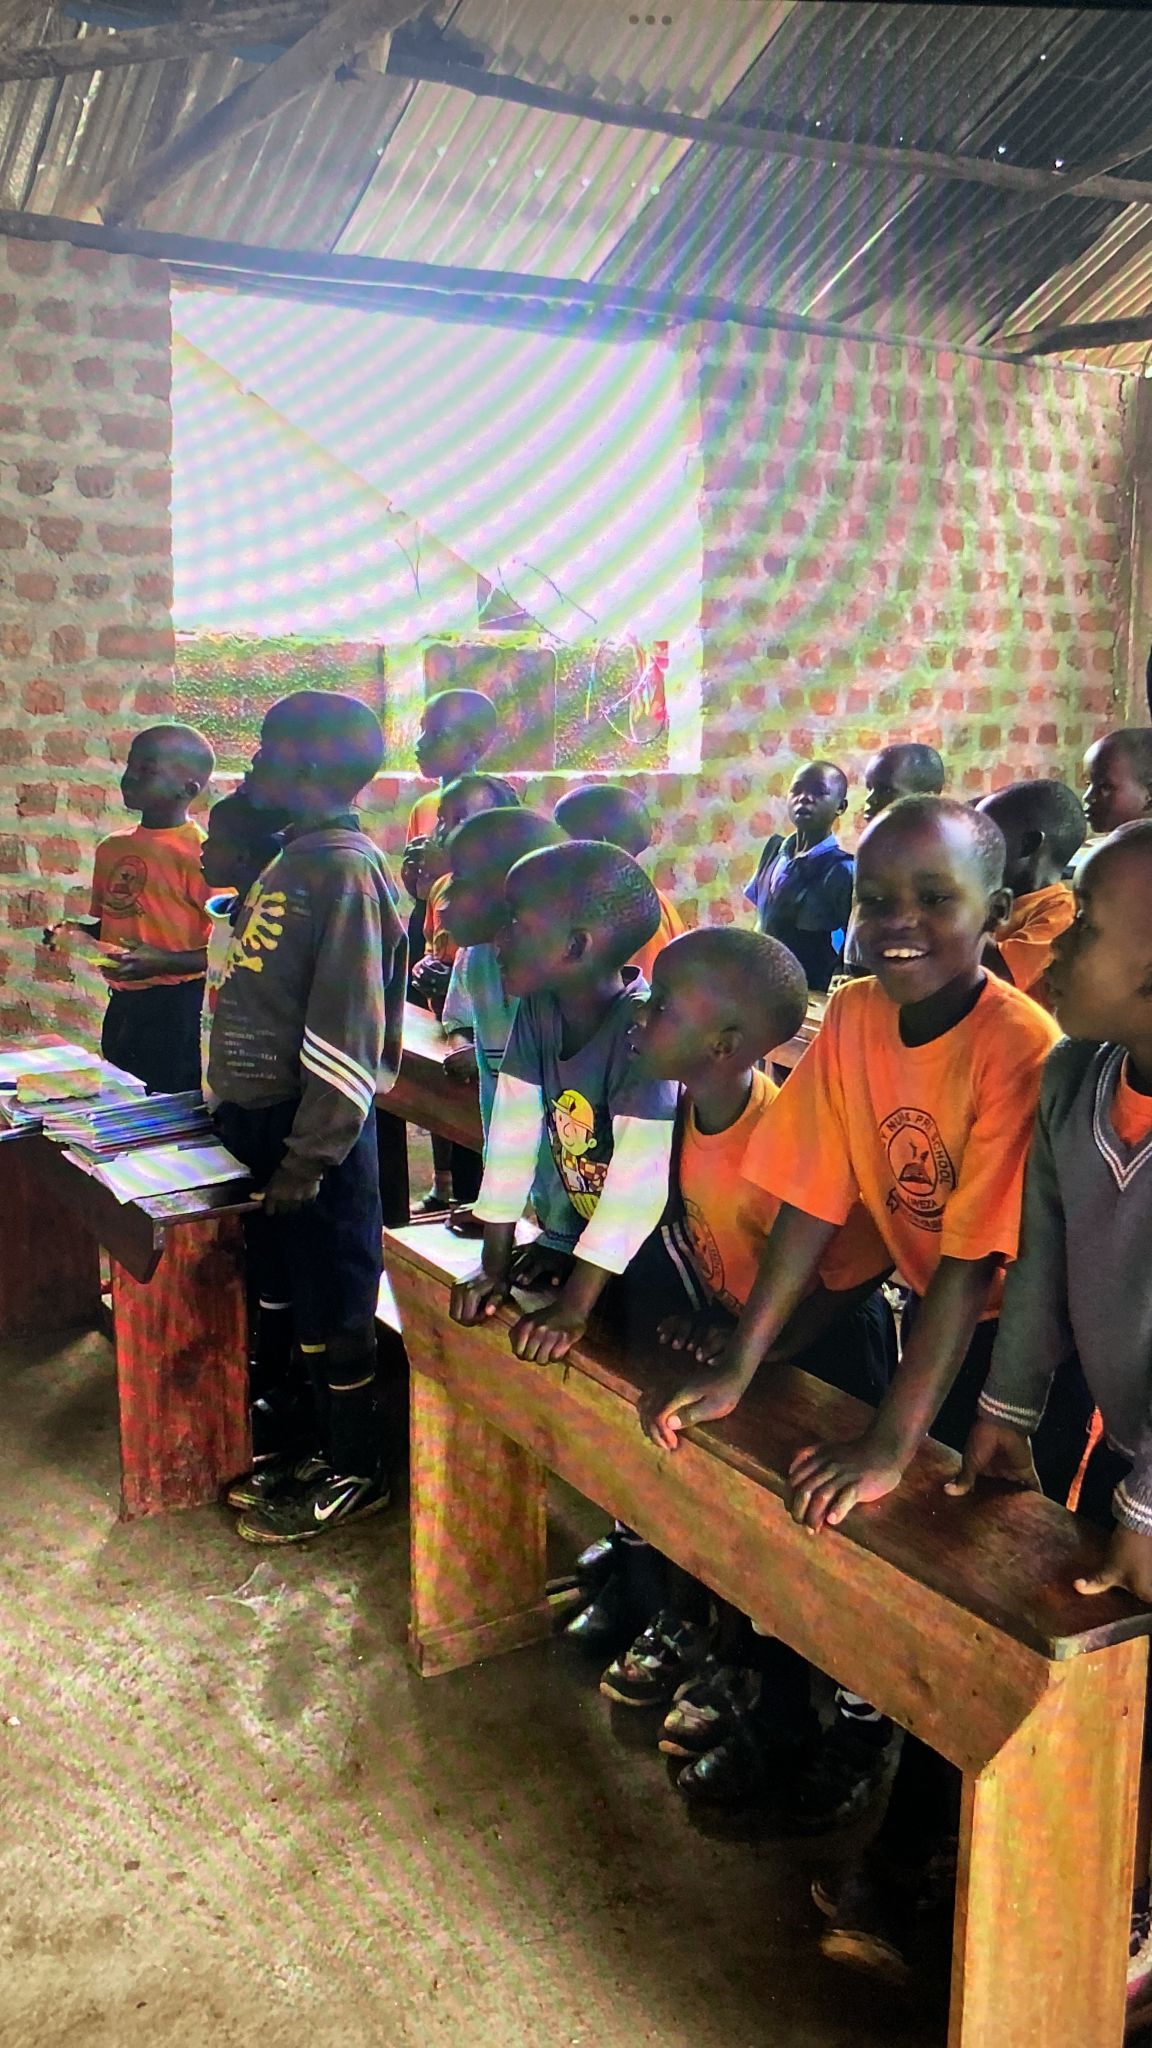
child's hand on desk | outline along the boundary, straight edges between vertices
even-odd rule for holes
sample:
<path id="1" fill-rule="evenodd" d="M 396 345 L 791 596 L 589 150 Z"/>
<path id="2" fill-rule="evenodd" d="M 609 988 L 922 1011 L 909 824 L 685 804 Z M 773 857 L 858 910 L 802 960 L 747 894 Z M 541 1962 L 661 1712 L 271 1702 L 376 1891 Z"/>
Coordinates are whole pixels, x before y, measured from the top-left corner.
<path id="1" fill-rule="evenodd" d="M 714 1364 L 721 1356 L 731 1336 L 731 1325 L 720 1322 L 706 1314 L 688 1314 L 667 1318 L 659 1324 L 657 1333 L 660 1344 L 688 1354 L 706 1365 Z"/>
<path id="2" fill-rule="evenodd" d="M 723 1368 L 721 1355 L 720 1370 L 703 1370 L 695 1377 L 684 1382 L 676 1394 L 670 1397 L 651 1394 L 642 1397 L 639 1409 L 641 1427 L 653 1443 L 666 1450 L 676 1451 L 681 1433 L 687 1428 L 707 1421 L 722 1419 L 733 1412 L 747 1388 L 746 1376 L 735 1370 Z"/>
<path id="3" fill-rule="evenodd" d="M 263 1213 L 267 1215 L 288 1215 L 312 1203 L 318 1198 L 321 1178 L 289 1160 L 285 1160 L 272 1174 L 263 1191 L 262 1200 Z"/>
<path id="4" fill-rule="evenodd" d="M 465 1326 L 474 1326 L 495 1315 L 498 1309 L 510 1300 L 511 1285 L 508 1273 L 491 1274 L 481 1271 L 470 1278 L 456 1283 L 452 1289 L 450 1299 L 450 1315 L 453 1320 Z"/>
<path id="5" fill-rule="evenodd" d="M 512 1328 L 510 1338 L 513 1351 L 520 1358 L 543 1364 L 562 1359 L 583 1336 L 587 1327 L 587 1315 L 580 1310 L 558 1301 L 545 1309 L 522 1315 Z"/>
<path id="6" fill-rule="evenodd" d="M 470 1047 L 462 1047 L 446 1053 L 443 1063 L 443 1070 L 446 1076 L 456 1081 L 467 1083 L 478 1079 L 478 1067 L 474 1049 Z"/>
<path id="7" fill-rule="evenodd" d="M 793 1488 L 791 1511 L 794 1520 L 814 1534 L 826 1526 L 837 1527 L 855 1505 L 876 1501 L 896 1490 L 907 1466 L 873 1429 L 852 1444 L 807 1446 L 795 1455 L 788 1474 Z"/>
<path id="8" fill-rule="evenodd" d="M 568 1281 L 573 1269 L 573 1260 L 570 1254 L 536 1242 L 519 1247 L 514 1254 L 511 1269 L 512 1285 L 526 1292 L 549 1289 L 558 1290 Z"/>
<path id="9" fill-rule="evenodd" d="M 1041 1491 L 1040 1482 L 1035 1467 L 1030 1438 L 1026 1433 L 1008 1425 L 981 1419 L 974 1424 L 964 1448 L 961 1470 L 956 1478 L 946 1483 L 944 1491 L 953 1498 L 970 1494 L 979 1480 L 1000 1481 L 1024 1490 Z"/>
<path id="10" fill-rule="evenodd" d="M 1124 1526 L 1118 1526 L 1112 1531 L 1104 1567 L 1094 1575 L 1075 1580 L 1075 1589 L 1083 1595 L 1093 1596 L 1115 1589 L 1129 1592 L 1140 1602 L 1152 1606 L 1152 1536 L 1144 1535 Z"/>

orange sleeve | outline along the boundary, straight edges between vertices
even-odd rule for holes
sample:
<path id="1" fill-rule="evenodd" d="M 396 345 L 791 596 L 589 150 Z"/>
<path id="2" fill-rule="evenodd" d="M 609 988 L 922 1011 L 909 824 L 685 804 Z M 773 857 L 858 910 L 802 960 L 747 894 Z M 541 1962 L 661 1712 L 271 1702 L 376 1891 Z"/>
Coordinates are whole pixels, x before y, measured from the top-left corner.
<path id="1" fill-rule="evenodd" d="M 741 1172 L 764 1191 L 822 1221 L 843 1225 L 860 1193 L 850 1156 L 840 1074 L 840 997 L 832 998 L 821 1030 L 766 1111 L 750 1141 Z"/>
<path id="2" fill-rule="evenodd" d="M 1011 1032 L 1003 1030 L 1007 1020 L 1002 1010 L 988 1012 L 976 1067 L 976 1112 L 966 1143 L 958 1181 L 943 1209 L 940 1256 L 973 1261 L 997 1254 L 1010 1261 L 1017 1255 L 1025 1165 L 1030 1145 L 1044 1060 L 1060 1034 L 1054 1024 L 1037 1007 L 1027 1004 L 1033 1015 L 1014 1022 Z"/>

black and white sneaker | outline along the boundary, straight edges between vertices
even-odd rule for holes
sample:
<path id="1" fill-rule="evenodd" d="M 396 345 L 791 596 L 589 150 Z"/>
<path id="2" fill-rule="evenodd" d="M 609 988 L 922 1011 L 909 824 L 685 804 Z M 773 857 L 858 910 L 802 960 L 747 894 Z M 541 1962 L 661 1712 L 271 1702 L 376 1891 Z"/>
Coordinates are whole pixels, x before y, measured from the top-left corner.
<path id="1" fill-rule="evenodd" d="M 369 1476 L 335 1475 L 325 1466 L 311 1482 L 297 1486 L 242 1514 L 236 1530 L 243 1540 L 256 1545 L 281 1545 L 314 1540 L 333 1529 L 378 1513 L 390 1504 L 390 1486 L 382 1471 Z"/>
<path id="2" fill-rule="evenodd" d="M 226 1504 L 235 1509 L 261 1508 L 285 1493 L 313 1484 L 320 1475 L 327 1475 L 328 1467 L 323 1459 L 310 1455 L 295 1459 L 282 1455 L 264 1459 L 247 1474 L 229 1486 L 225 1495 Z"/>

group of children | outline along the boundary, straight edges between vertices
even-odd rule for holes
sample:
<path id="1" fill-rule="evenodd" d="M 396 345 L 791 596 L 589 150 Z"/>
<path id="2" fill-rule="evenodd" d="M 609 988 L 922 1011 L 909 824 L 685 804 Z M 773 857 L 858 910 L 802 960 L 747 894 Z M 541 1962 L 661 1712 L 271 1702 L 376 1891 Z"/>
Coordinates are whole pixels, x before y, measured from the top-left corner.
<path id="1" fill-rule="evenodd" d="M 788 839 L 769 843 L 748 890 L 759 928 L 684 931 L 639 864 L 652 828 L 636 796 L 607 784 L 573 792 L 546 818 L 480 768 L 496 722 L 475 692 L 449 692 L 427 706 L 418 758 L 443 788 L 416 808 L 404 872 L 415 902 L 408 931 L 444 971 L 427 986 L 454 1041 L 448 1067 L 479 1076 L 484 1172 L 463 1227 L 482 1234 L 478 1272 L 452 1292 L 452 1316 L 472 1324 L 527 1289 L 509 1333 L 514 1352 L 544 1365 L 564 1358 L 595 1318 L 668 1349 L 670 1390 L 644 1404 L 640 1424 L 670 1454 L 687 1428 L 731 1413 L 754 1378 L 787 1358 L 869 1402 L 875 1414 L 856 1443 L 807 1446 L 791 1467 L 792 1514 L 816 1536 L 897 1488 L 926 1432 L 964 1453 L 957 1493 L 987 1474 L 1069 1495 L 1112 1528 L 1107 1566 L 1082 1592 L 1119 1585 L 1152 1602 L 1152 1485 L 1146 1425 L 1151 1314 L 1136 1272 L 1145 1213 L 1140 1169 L 1152 1156 L 1152 728 L 1114 733 L 1089 751 L 1084 812 L 1101 845 L 1084 860 L 1081 803 L 1059 782 L 1020 782 L 971 806 L 945 795 L 940 757 L 924 746 L 885 747 L 868 766 L 865 827 L 854 862 L 835 837 L 849 787 L 834 763 L 814 762 L 793 779 Z M 343 695 L 301 692 L 272 709 L 244 789 L 212 810 L 206 846 L 186 812 L 212 771 L 210 749 L 184 727 L 158 727 L 133 743 L 122 791 L 143 822 L 99 849 L 91 912 L 112 954 L 107 1052 L 157 1087 L 190 1085 L 157 1062 L 177 1041 L 168 1018 L 198 1008 L 211 948 L 214 987 L 206 1079 L 220 1130 L 263 1196 L 250 1239 L 261 1304 L 257 1349 L 267 1454 L 229 1493 L 251 1542 L 299 1542 L 386 1505 L 389 1484 L 376 1421 L 373 1324 L 380 1273 L 380 1214 L 372 1104 L 398 1066 L 408 956 L 394 885 L 349 806 L 384 758 L 374 714 Z M 665 1709 L 661 1738 L 685 1797 L 715 1805 L 764 1798 L 793 1826 L 817 1833 L 860 1812 L 899 1760 L 881 1833 L 836 1887 L 817 1887 L 825 1952 L 901 1975 L 915 1914 L 945 1894 L 956 1829 L 955 1774 L 861 1699 L 838 1691 L 829 1728 L 813 1710 L 808 1669 L 619 1526 L 577 1561 L 571 1638 L 608 1659 L 601 1687 L 616 1702 Z M 1130 1990 L 1139 1999 L 1152 1984 L 1146 1838 L 1134 1882 Z M 814 1043 L 781 1088 L 770 1060 L 847 961 Z M 889 1304 L 892 1281 L 903 1291 L 899 1347 Z M 517 1226 L 530 1208 L 538 1234 L 518 1245 Z M 1094 1404 L 1104 1431 L 1084 1464 Z M 208 903 L 227 873 L 231 906 Z"/>

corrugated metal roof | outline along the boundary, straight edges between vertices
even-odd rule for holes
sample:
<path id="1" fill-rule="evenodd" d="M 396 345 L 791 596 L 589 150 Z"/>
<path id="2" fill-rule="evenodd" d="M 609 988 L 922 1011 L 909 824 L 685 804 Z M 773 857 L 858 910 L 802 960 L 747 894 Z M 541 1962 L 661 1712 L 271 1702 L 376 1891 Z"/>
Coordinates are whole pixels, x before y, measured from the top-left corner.
<path id="1" fill-rule="evenodd" d="M 1152 297 L 1150 210 L 1067 198 L 1030 212 L 1006 191 L 845 162 L 819 162 L 681 141 L 370 74 L 326 85 L 168 191 L 146 213 L 147 226 L 222 239 L 545 272 L 717 297 L 972 344 L 1032 325 L 1139 312 Z M 1143 15 L 1049 8 L 824 4 L 826 0 L 662 0 L 660 13 L 618 0 L 436 0 L 421 25 L 465 40 L 490 69 L 560 89 L 868 141 L 1074 167 L 1134 133 L 1152 84 L 1152 41 Z M 254 65 L 219 54 L 0 89 L 0 204 L 82 216 L 112 177 L 253 75 Z M 56 39 L 70 28 L 46 8 L 39 31 Z M 1152 151 L 1129 172 L 1152 179 Z"/>
<path id="2" fill-rule="evenodd" d="M 340 252 L 589 277 L 659 192 L 691 145 L 687 142 L 466 95 L 440 85 L 418 85 L 380 167 L 340 243 Z M 614 103 L 645 102 L 694 116 L 716 111 L 789 14 L 793 0 L 766 0 L 718 10 L 713 0 L 674 0 L 675 14 L 630 14 L 615 0 L 559 7 L 554 0 L 519 0 L 495 9 L 491 0 L 463 0 L 451 19 L 452 30 L 493 53 L 497 70 L 569 92 L 591 91 Z"/>

